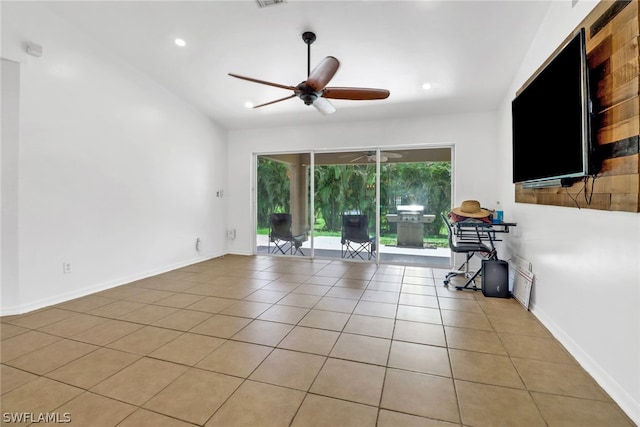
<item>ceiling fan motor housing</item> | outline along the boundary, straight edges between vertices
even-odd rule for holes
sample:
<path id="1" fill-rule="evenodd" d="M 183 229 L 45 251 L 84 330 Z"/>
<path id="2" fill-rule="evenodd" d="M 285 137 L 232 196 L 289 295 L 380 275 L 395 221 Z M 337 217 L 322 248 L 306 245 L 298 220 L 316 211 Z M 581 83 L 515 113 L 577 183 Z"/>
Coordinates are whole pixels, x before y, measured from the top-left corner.
<path id="1" fill-rule="evenodd" d="M 321 94 L 315 91 L 311 88 L 304 83 L 306 82 L 302 82 L 296 87 L 299 92 L 299 98 L 303 100 L 306 105 L 312 105 L 315 101 Z"/>

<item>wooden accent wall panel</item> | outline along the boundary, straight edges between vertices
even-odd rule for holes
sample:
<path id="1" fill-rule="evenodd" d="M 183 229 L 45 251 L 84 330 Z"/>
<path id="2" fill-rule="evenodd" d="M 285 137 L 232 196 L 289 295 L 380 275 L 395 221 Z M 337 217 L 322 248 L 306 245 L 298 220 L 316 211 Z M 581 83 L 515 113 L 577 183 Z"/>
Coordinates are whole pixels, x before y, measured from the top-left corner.
<path id="1" fill-rule="evenodd" d="M 517 183 L 515 190 L 515 202 L 607 210 L 640 212 L 640 101 L 639 97 L 640 75 L 639 47 L 640 43 L 638 0 L 607 1 L 601 1 L 577 28 L 585 27 L 587 37 L 587 56 L 590 69 L 591 84 L 595 94 L 595 136 L 600 154 L 603 158 L 600 171 L 595 180 L 589 179 L 586 184 L 581 181 L 568 188 L 524 189 Z"/>

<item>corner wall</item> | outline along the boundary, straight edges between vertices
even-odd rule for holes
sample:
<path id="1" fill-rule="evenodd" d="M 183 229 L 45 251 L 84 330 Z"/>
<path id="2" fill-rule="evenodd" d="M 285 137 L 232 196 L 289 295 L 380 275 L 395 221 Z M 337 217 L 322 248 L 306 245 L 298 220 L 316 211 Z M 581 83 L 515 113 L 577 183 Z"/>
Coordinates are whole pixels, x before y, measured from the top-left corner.
<path id="1" fill-rule="evenodd" d="M 498 178 L 498 188 L 508 216 L 518 223 L 518 235 L 508 240 L 511 251 L 530 260 L 536 275 L 532 295 L 532 311 L 635 422 L 640 423 L 640 214 L 515 203 L 514 186 L 511 182 L 511 103 L 516 91 L 578 25 L 598 3 L 580 0 L 573 9 L 570 2 L 553 2 L 547 15 L 500 110 L 499 151 L 502 160 Z"/>
<path id="2" fill-rule="evenodd" d="M 226 171 L 226 132 L 183 101 L 121 60 L 99 49 L 99 45 L 48 11 L 40 2 L 2 2 L 2 56 L 20 62 L 19 112 L 19 146 L 12 160 L 18 165 L 16 199 L 9 208 L 19 211 L 19 230 L 2 230 L 2 237 L 13 234 L 18 235 L 18 283 L 2 283 L 2 289 L 17 290 L 17 298 L 2 301 L 2 315 L 24 312 L 114 286 L 225 253 L 224 227 L 226 208 L 215 191 L 225 187 Z M 28 56 L 23 51 L 27 40 L 43 45 L 43 55 L 39 58 Z M 70 263 L 71 272 L 63 273 L 63 263 Z M 195 249 L 196 237 L 202 240 L 200 252 Z"/>

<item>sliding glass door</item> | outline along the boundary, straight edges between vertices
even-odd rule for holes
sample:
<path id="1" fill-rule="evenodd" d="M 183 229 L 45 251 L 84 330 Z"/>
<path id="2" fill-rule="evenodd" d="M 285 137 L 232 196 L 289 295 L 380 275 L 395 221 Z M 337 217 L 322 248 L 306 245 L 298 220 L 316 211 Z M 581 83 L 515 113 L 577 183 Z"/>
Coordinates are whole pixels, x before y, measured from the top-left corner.
<path id="1" fill-rule="evenodd" d="M 256 253 L 268 253 L 276 255 L 336 258 L 366 262 L 404 263 L 438 266 L 449 266 L 449 250 L 440 214 L 449 210 L 451 205 L 451 147 L 430 147 L 421 149 L 359 150 L 337 152 L 287 153 L 257 155 L 257 242 Z"/>

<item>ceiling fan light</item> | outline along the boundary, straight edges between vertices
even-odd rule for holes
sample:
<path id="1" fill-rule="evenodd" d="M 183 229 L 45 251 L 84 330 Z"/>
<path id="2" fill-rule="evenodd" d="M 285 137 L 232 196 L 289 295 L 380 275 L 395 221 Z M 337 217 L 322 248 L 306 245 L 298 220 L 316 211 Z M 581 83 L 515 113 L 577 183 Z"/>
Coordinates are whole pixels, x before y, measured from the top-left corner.
<path id="1" fill-rule="evenodd" d="M 422 89 L 426 90 L 430 90 L 432 88 L 432 84 L 428 82 L 426 82 L 422 85 Z"/>
<path id="2" fill-rule="evenodd" d="M 180 38 L 176 38 L 174 41 L 175 44 L 180 47 L 185 47 L 186 45 L 186 41 L 184 39 Z"/>

